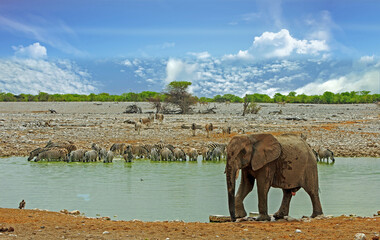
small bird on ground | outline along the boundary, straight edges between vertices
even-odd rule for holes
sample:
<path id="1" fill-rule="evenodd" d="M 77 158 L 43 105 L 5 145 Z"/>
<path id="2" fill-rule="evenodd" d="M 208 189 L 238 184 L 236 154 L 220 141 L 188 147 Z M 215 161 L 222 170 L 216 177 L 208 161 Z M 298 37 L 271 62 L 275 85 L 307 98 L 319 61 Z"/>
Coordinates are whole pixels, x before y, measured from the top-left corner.
<path id="1" fill-rule="evenodd" d="M 25 207 L 26 202 L 23 200 L 19 203 L 19 209 L 24 209 Z"/>

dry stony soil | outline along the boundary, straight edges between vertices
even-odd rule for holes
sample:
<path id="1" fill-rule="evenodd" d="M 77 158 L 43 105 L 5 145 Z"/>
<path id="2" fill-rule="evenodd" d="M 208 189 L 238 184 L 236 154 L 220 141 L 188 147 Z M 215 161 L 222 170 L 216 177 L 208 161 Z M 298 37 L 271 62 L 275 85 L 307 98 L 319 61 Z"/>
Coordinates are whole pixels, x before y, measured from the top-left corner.
<path id="1" fill-rule="evenodd" d="M 127 124 L 128 120 L 136 121 L 154 111 L 150 103 L 137 103 L 143 109 L 143 114 L 128 114 L 122 113 L 130 103 L 63 103 L 59 102 L 31 103 L 2 103 L 0 105 L 0 156 L 27 156 L 31 150 L 45 145 L 49 140 L 58 141 L 73 141 L 78 148 L 89 148 L 93 142 L 108 148 L 114 143 L 121 142 L 135 144 L 156 143 L 160 141 L 184 147 L 193 147 L 200 149 L 209 142 L 227 143 L 231 137 L 242 132 L 249 133 L 259 133 L 264 132 L 276 135 L 283 133 L 293 133 L 307 135 L 307 142 L 314 148 L 321 145 L 332 150 L 337 157 L 380 157 L 380 108 L 374 104 L 329 105 L 289 104 L 282 106 L 275 104 L 259 104 L 261 108 L 258 114 L 250 114 L 242 117 L 242 104 L 219 104 L 199 105 L 194 107 L 194 114 L 186 115 L 166 115 L 163 123 L 154 122 L 151 126 L 144 126 L 140 135 L 135 132 L 133 124 Z M 54 212 L 25 209 L 10 209 L 0 208 L 0 239 L 354 239 L 356 234 L 364 233 L 367 239 L 379 239 L 380 227 L 380 217 L 358 217 L 342 216 L 330 218 L 299 221 L 255 222 L 250 221 L 237 223 L 163 222 L 117 221 L 89 218 Z M 208 139 L 203 129 L 197 131 L 195 136 L 185 127 L 195 123 L 202 126 L 210 122 L 216 127 Z M 223 126 L 231 126 L 233 132 L 229 135 L 223 135 L 221 131 Z M 202 114 L 201 112 L 215 107 L 215 114 Z M 53 109 L 58 113 L 50 113 L 49 109 Z"/>
<path id="2" fill-rule="evenodd" d="M 380 107 L 374 104 L 327 105 L 293 104 L 278 105 L 274 104 L 259 104 L 261 110 L 256 114 L 242 115 L 243 104 L 220 104 L 198 105 L 194 107 L 195 114 L 183 115 L 176 114 L 166 115 L 162 123 L 155 122 L 149 126 L 144 126 L 140 135 L 134 130 L 134 124 L 127 124 L 127 120 L 136 121 L 140 118 L 146 117 L 154 110 L 150 103 L 136 103 L 142 108 L 143 114 L 127 114 L 123 113 L 128 105 L 133 103 L 124 103 L 113 102 L 109 103 L 79 102 L 66 103 L 62 102 L 50 102 L 12 103 L 0 102 L 0 156 L 27 156 L 31 150 L 45 145 L 49 140 L 56 141 L 73 141 L 78 148 L 88 149 L 94 141 L 101 146 L 108 148 L 114 143 L 121 142 L 133 144 L 153 144 L 160 141 L 184 147 L 193 147 L 199 150 L 209 142 L 227 143 L 231 137 L 242 132 L 249 133 L 271 133 L 275 135 L 286 133 L 302 134 L 307 136 L 307 141 L 314 149 L 321 145 L 333 151 L 335 156 L 342 157 L 380 157 Z M 204 128 L 204 124 L 212 122 L 215 128 L 208 139 Z M 189 127 L 193 122 L 203 128 L 196 131 L 196 136 L 192 136 L 191 130 L 181 126 Z M 231 135 L 222 135 L 222 126 L 231 126 L 232 131 Z M 216 114 L 203 114 L 199 113 L 215 107 Z M 51 114 L 49 109 L 57 111 Z"/>

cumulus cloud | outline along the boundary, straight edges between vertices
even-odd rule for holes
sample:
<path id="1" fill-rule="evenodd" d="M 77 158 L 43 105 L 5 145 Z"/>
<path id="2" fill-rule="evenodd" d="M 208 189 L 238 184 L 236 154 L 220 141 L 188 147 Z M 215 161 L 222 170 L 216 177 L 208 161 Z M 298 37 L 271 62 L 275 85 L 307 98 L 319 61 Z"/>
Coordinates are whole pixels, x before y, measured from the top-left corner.
<path id="1" fill-rule="evenodd" d="M 63 94 L 68 93 L 87 94 L 98 91 L 97 90 L 96 86 L 88 80 L 90 76 L 88 73 L 80 69 L 74 64 L 68 61 L 52 62 L 40 59 L 13 59 L 9 60 L 0 60 L 0 89 L 4 92 L 10 92 L 16 94 L 24 93 L 33 94 L 37 94 L 40 92 L 55 93 L 59 93 Z"/>
<path id="2" fill-rule="evenodd" d="M 47 57 L 47 51 L 45 47 L 40 45 L 39 41 L 35 43 L 30 45 L 26 47 L 25 47 L 21 45 L 17 47 L 14 46 L 12 47 L 15 51 L 15 55 L 17 56 L 35 58 L 33 59 L 43 58 Z"/>
<path id="3" fill-rule="evenodd" d="M 372 63 L 374 60 L 374 55 L 370 56 L 362 56 L 359 61 L 361 63 Z"/>
<path id="4" fill-rule="evenodd" d="M 22 46 L 14 47 L 16 57 L 9 59 L 0 59 L 0 90 L 4 92 L 10 92 L 16 94 L 24 93 L 31 94 L 38 94 L 39 92 L 56 93 L 67 93 L 88 94 L 97 91 L 96 84 L 89 81 L 91 77 L 89 73 L 81 69 L 73 62 L 66 60 L 50 61 L 46 60 L 47 55 L 46 48 L 38 43 L 25 47 Z"/>
<path id="5" fill-rule="evenodd" d="M 323 53 L 329 50 L 329 47 L 326 40 L 309 39 L 311 40 L 304 39 L 300 40 L 292 37 L 287 29 L 283 29 L 276 33 L 274 32 L 265 32 L 260 36 L 255 37 L 251 47 L 246 50 L 240 50 L 237 54 L 233 54 L 225 55 L 223 59 L 226 60 L 238 60 L 267 59 L 284 58 L 294 56 L 318 56 Z"/>
<path id="6" fill-rule="evenodd" d="M 197 78 L 197 74 L 196 69 L 197 71 L 198 65 L 196 64 L 190 64 L 178 59 L 169 59 L 166 66 L 166 80 L 165 78 L 166 83 L 169 83 L 173 81 L 189 81 L 196 80 Z"/>
<path id="7" fill-rule="evenodd" d="M 342 76 L 330 79 L 326 81 L 321 80 L 314 82 L 309 83 L 304 86 L 294 90 L 298 93 L 304 93 L 308 95 L 318 95 L 322 94 L 326 91 L 328 91 L 336 93 L 350 91 L 357 91 L 364 90 L 371 91 L 371 93 L 380 93 L 380 69 L 371 69 L 371 70 L 359 73 L 355 72 Z"/>
<path id="8" fill-rule="evenodd" d="M 317 55 L 321 52 L 326 51 L 329 49 L 325 41 L 323 40 L 299 40 L 292 37 L 287 29 L 283 29 L 277 33 L 269 32 L 264 32 L 261 36 L 253 38 L 255 39 L 251 48 L 251 52 L 260 56 L 267 58 L 287 57 L 294 53 L 302 55 L 308 54 L 313 55 Z"/>

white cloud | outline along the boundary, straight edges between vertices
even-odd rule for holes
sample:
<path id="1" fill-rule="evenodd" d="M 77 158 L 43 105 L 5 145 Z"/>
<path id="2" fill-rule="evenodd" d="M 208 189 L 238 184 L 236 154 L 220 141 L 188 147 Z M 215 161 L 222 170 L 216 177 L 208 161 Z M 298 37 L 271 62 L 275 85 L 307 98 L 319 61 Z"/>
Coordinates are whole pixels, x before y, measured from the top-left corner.
<path id="1" fill-rule="evenodd" d="M 187 54 L 194 56 L 199 59 L 203 59 L 210 58 L 211 56 L 206 50 L 205 52 L 201 52 L 197 53 L 191 52 Z"/>
<path id="2" fill-rule="evenodd" d="M 315 82 L 312 82 L 302 87 L 295 90 L 298 94 L 304 93 L 308 95 L 318 95 L 322 94 L 326 91 L 329 91 L 335 93 L 350 91 L 354 91 L 367 90 L 372 92 L 370 93 L 380 93 L 380 69 L 373 69 L 368 71 L 360 73 L 350 73 L 344 76 L 339 77 L 330 79 L 324 82 L 320 80 Z"/>
<path id="3" fill-rule="evenodd" d="M 37 41 L 47 44 L 62 51 L 67 53 L 72 54 L 79 56 L 84 56 L 88 54 L 76 48 L 69 43 L 66 39 L 68 39 L 75 35 L 74 31 L 71 29 L 61 21 L 56 22 L 56 21 L 50 19 L 42 21 L 38 21 L 38 23 L 34 24 L 35 19 L 28 19 L 28 22 L 24 22 L 13 19 L 0 16 L 0 27 L 11 32 L 17 32 Z M 54 31 L 49 31 L 50 29 L 54 29 Z"/>
<path id="4" fill-rule="evenodd" d="M 166 78 L 164 82 L 169 83 L 173 81 L 189 81 L 196 80 L 197 78 L 197 74 L 196 69 L 197 71 L 198 65 L 196 64 L 190 64 L 178 59 L 169 59 L 169 60 L 166 67 Z"/>
<path id="5" fill-rule="evenodd" d="M 301 55 L 309 54 L 312 55 L 317 55 L 321 52 L 329 50 L 325 40 L 299 40 L 292 37 L 287 29 L 283 29 L 277 33 L 269 32 L 265 32 L 260 36 L 254 38 L 254 42 L 250 50 L 254 56 L 262 56 L 265 58 L 278 58 L 287 57 L 295 53 Z"/>
<path id="6" fill-rule="evenodd" d="M 305 39 L 301 40 L 292 37 L 287 29 L 283 29 L 277 33 L 271 32 L 265 32 L 260 36 L 255 37 L 251 47 L 246 50 L 241 50 L 236 54 L 229 54 L 224 56 L 221 60 L 252 60 L 284 58 L 288 57 L 297 56 L 318 56 L 322 53 L 326 53 L 329 49 L 329 47 L 326 40 L 319 40 L 313 39 L 309 40 Z"/>
<path id="7" fill-rule="evenodd" d="M 372 63 L 374 60 L 374 55 L 370 56 L 362 56 L 359 61 L 359 62 L 364 63 Z"/>
<path id="8" fill-rule="evenodd" d="M 48 61 L 42 58 L 47 57 L 46 48 L 37 43 L 36 43 L 27 47 L 20 47 L 14 48 L 16 56 L 24 56 L 29 58 L 0 59 L 0 90 L 4 92 L 10 92 L 16 94 L 24 93 L 31 94 L 38 94 L 39 92 L 56 93 L 70 93 L 87 94 L 98 91 L 95 84 L 89 81 L 90 75 L 81 69 L 75 64 L 68 60 Z"/>
<path id="9" fill-rule="evenodd" d="M 47 57 L 47 51 L 45 47 L 40 45 L 39 41 L 35 43 L 30 45 L 26 47 L 25 47 L 21 45 L 17 47 L 14 46 L 12 47 L 15 51 L 15 55 L 17 56 L 35 58 L 33 59 L 43 58 Z"/>
<path id="10" fill-rule="evenodd" d="M 121 64 L 127 66 L 127 67 L 131 67 L 133 65 L 131 61 L 127 59 L 123 61 L 122 60 Z"/>

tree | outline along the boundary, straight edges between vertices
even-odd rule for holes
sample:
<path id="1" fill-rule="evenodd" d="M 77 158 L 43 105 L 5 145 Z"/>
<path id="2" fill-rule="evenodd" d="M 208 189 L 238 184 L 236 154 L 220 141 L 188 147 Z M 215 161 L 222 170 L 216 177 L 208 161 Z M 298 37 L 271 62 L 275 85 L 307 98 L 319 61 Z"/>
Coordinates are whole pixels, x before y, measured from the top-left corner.
<path id="1" fill-rule="evenodd" d="M 188 88 L 191 84 L 191 82 L 183 81 L 173 81 L 167 85 L 167 93 L 165 93 L 169 96 L 167 97 L 166 101 L 180 108 L 182 114 L 186 114 L 189 113 L 191 109 L 191 105 L 196 104 L 196 98 L 191 95 L 188 91 Z"/>
<path id="2" fill-rule="evenodd" d="M 252 99 L 252 97 L 250 100 L 250 96 L 252 95 L 245 95 L 243 105 L 243 112 L 242 116 L 245 116 L 246 113 L 256 114 L 260 111 L 261 107 L 256 104 Z"/>

